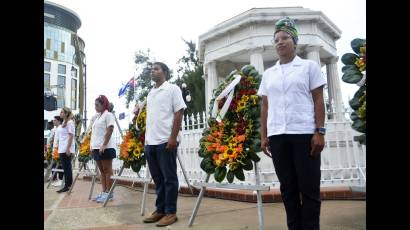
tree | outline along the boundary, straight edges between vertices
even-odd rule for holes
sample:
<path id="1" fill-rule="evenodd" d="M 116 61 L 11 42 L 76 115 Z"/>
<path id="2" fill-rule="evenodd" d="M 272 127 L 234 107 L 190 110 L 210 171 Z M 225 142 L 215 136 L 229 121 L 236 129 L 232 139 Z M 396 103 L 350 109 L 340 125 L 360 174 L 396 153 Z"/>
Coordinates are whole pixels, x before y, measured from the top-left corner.
<path id="1" fill-rule="evenodd" d="M 203 78 L 203 66 L 200 62 L 197 53 L 196 44 L 192 41 L 187 41 L 182 39 L 188 48 L 186 51 L 187 55 L 179 59 L 177 63 L 181 66 L 177 69 L 178 75 L 183 76 L 177 79 L 174 83 L 180 86 L 184 83 L 186 84 L 191 96 L 191 101 L 187 103 L 187 113 L 197 113 L 205 111 L 205 82 Z"/>
<path id="2" fill-rule="evenodd" d="M 137 77 L 134 85 L 128 88 L 126 94 L 126 106 L 128 109 L 130 101 L 143 101 L 148 94 L 153 85 L 151 81 L 151 72 L 152 64 L 156 61 L 150 55 L 150 51 L 148 48 L 146 52 L 141 50 L 137 51 L 135 55 L 135 59 L 134 61 L 137 66 L 136 71 L 141 70 L 140 74 Z"/>

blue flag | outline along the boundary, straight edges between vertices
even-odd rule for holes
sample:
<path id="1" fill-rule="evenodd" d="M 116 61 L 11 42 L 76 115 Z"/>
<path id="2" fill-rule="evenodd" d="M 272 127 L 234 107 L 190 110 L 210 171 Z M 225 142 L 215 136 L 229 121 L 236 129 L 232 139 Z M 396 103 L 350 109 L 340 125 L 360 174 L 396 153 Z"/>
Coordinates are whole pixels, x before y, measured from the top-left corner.
<path id="1" fill-rule="evenodd" d="M 134 77 L 133 76 L 127 83 L 124 87 L 120 88 L 118 95 L 120 97 L 125 94 L 126 91 L 128 87 L 132 86 L 133 88 L 135 83 Z"/>
<path id="2" fill-rule="evenodd" d="M 121 120 L 125 118 L 125 113 L 120 113 L 119 116 L 119 120 Z"/>

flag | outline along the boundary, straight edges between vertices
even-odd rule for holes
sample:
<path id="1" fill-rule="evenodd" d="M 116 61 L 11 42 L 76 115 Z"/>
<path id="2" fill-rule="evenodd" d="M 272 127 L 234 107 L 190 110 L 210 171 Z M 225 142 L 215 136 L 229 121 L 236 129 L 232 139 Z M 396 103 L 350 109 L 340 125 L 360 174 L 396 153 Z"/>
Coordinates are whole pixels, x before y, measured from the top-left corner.
<path id="1" fill-rule="evenodd" d="M 126 91 L 128 87 L 131 87 L 129 86 L 134 87 L 135 85 L 135 81 L 133 76 L 127 83 L 124 87 L 120 88 L 118 95 L 120 97 L 125 94 Z"/>
<path id="2" fill-rule="evenodd" d="M 123 112 L 124 113 L 120 113 L 119 116 L 119 120 L 121 120 L 125 118 L 125 113 Z"/>

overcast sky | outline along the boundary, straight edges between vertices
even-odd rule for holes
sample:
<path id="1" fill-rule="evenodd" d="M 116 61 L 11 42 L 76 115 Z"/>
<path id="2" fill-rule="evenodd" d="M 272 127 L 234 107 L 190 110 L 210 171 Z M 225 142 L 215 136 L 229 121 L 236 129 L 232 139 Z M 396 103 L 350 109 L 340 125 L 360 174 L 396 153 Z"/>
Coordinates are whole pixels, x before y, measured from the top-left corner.
<path id="1" fill-rule="evenodd" d="M 135 74 L 134 55 L 136 51 L 150 49 L 152 57 L 165 63 L 176 72 L 177 62 L 185 53 L 186 48 L 181 38 L 192 40 L 197 43 L 199 35 L 203 34 L 217 24 L 252 8 L 266 7 L 300 6 L 314 10 L 321 11 L 342 31 L 341 38 L 336 41 L 337 52 L 340 58 L 345 52 L 352 52 L 350 45 L 352 38 L 366 38 L 366 0 L 341 0 L 337 1 L 323 0 L 285 0 L 281 1 L 271 0 L 175 0 L 171 1 L 161 0 L 138 1 L 134 0 L 50 0 L 53 2 L 69 8 L 78 14 L 82 22 L 81 28 L 77 31 L 79 35 L 85 42 L 85 48 L 87 68 L 87 116 L 91 117 L 95 112 L 93 104 L 96 97 L 100 94 L 106 95 L 115 105 L 115 112 L 125 112 L 125 97 L 119 99 L 117 95 L 119 88 Z M 345 105 L 346 107 L 348 96 L 352 97 L 358 87 L 354 85 L 340 81 Z M 127 123 L 128 119 L 121 121 L 121 127 Z M 338 66 L 340 70 L 343 65 L 339 60 Z M 340 71 L 339 77 L 343 76 Z"/>

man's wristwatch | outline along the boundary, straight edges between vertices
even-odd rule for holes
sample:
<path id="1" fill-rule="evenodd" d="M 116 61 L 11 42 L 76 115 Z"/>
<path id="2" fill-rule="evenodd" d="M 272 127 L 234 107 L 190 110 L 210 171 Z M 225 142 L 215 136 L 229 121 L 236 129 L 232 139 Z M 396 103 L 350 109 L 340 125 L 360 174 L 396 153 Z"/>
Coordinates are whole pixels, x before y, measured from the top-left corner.
<path id="1" fill-rule="evenodd" d="M 325 135 L 326 133 L 326 128 L 322 127 L 318 128 L 316 128 L 315 131 L 316 132 L 322 135 Z"/>

